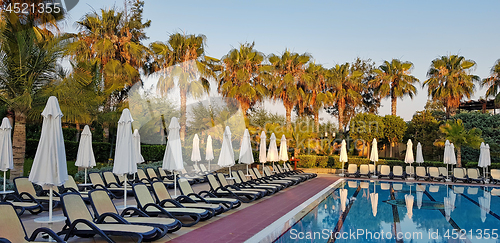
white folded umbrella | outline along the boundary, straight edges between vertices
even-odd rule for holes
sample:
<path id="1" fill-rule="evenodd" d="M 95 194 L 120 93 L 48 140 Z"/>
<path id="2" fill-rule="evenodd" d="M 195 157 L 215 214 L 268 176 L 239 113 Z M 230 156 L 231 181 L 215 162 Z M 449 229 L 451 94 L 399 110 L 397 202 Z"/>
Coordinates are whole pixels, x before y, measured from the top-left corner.
<path id="1" fill-rule="evenodd" d="M 179 129 L 180 131 L 180 126 L 176 117 L 172 117 L 171 122 L 169 126 L 168 140 L 163 160 L 162 169 L 172 171 L 174 174 L 174 193 L 175 193 L 174 197 L 177 197 L 176 182 L 176 176 L 175 172 L 181 172 L 184 168 L 182 153 L 182 147 L 181 143 Z"/>
<path id="2" fill-rule="evenodd" d="M 283 134 L 281 138 L 280 143 L 279 157 L 280 161 L 288 161 L 289 158 L 288 155 L 287 140 L 284 134 Z"/>
<path id="3" fill-rule="evenodd" d="M 112 171 L 115 175 L 120 176 L 125 176 L 124 191 L 124 203 L 123 207 L 126 208 L 127 206 L 126 202 L 127 198 L 127 174 L 135 174 L 137 171 L 137 148 L 134 143 L 134 140 L 132 132 L 132 122 L 134 121 L 128 108 L 125 108 L 122 113 L 118 122 L 117 131 L 117 136 L 116 141 L 114 162 Z"/>
<path id="4" fill-rule="evenodd" d="M 208 135 L 207 139 L 206 150 L 206 154 L 205 152 L 206 159 L 208 162 L 208 169 L 210 172 L 210 161 L 214 159 L 212 143 L 212 139 L 210 135 Z"/>
<path id="5" fill-rule="evenodd" d="M 377 140 L 374 138 L 372 142 L 372 145 L 370 157 L 370 161 L 374 162 L 375 172 L 376 170 L 376 162 L 378 162 L 378 155 Z"/>
<path id="6" fill-rule="evenodd" d="M 95 156 L 94 155 L 92 145 L 92 134 L 88 125 L 85 125 L 85 126 L 81 134 L 80 139 L 76 162 L 75 161 L 75 166 L 79 167 L 84 168 L 85 172 L 85 176 L 84 183 L 87 184 L 87 169 L 96 166 Z"/>
<path id="7" fill-rule="evenodd" d="M 136 152 L 135 150 L 136 156 L 136 163 L 141 163 L 145 162 L 145 161 L 141 153 L 141 140 L 140 135 L 138 129 L 135 129 L 133 135 L 133 139 L 134 145 Z"/>
<path id="8" fill-rule="evenodd" d="M 247 168 L 247 175 L 249 175 L 248 170 L 248 165 L 254 163 L 254 159 L 252 150 L 250 137 L 248 129 L 245 129 L 244 134 L 241 141 L 240 148 L 239 163 L 241 163 L 246 164 Z"/>
<path id="9" fill-rule="evenodd" d="M 405 197 L 405 201 L 407 209 L 407 216 L 411 219 L 413 215 L 413 210 L 414 196 L 410 194 L 406 194 Z"/>
<path id="10" fill-rule="evenodd" d="M 68 179 L 68 176 L 65 149 L 63 133 L 62 134 L 61 118 L 63 115 L 60 109 L 57 98 L 55 96 L 51 96 L 48 100 L 45 108 L 41 114 L 43 119 L 41 135 L 31 170 L 29 177 L 30 181 L 43 187 L 49 187 L 49 221 L 52 221 L 53 186 L 62 186 Z"/>
<path id="11" fill-rule="evenodd" d="M 344 212 L 346 208 L 347 196 L 348 192 L 347 189 L 340 189 L 340 197 L 341 207 L 341 211 Z"/>
<path id="12" fill-rule="evenodd" d="M 447 165 L 447 171 L 449 171 L 449 166 L 451 163 L 451 156 L 452 158 L 450 151 L 450 144 L 449 140 L 446 140 L 445 143 L 443 159 L 443 163 Z M 450 173 L 447 173 L 447 180 L 448 178 L 448 174 Z"/>
<path id="13" fill-rule="evenodd" d="M 347 153 L 346 142 L 344 138 L 341 143 L 340 157 L 339 159 L 341 163 L 342 161 L 342 175 L 344 175 L 344 163 L 348 162 L 348 157 Z"/>
<path id="14" fill-rule="evenodd" d="M 229 175 L 231 178 L 231 167 L 235 164 L 234 153 L 234 152 L 231 139 L 231 134 L 229 126 L 226 126 L 223 136 L 223 140 L 221 150 L 218 161 L 218 165 L 221 167 L 229 167 Z"/>
<path id="15" fill-rule="evenodd" d="M 265 131 L 262 131 L 260 138 L 259 153 L 259 162 L 261 162 L 263 167 L 262 169 L 264 172 L 264 163 L 268 162 L 267 161 L 266 150 L 266 135 Z"/>
<path id="16" fill-rule="evenodd" d="M 407 145 L 405 157 L 405 163 L 410 164 L 410 168 L 411 167 L 413 162 L 414 162 L 413 150 L 412 146 L 414 146 L 410 138 L 407 143 Z"/>
<path id="17" fill-rule="evenodd" d="M 0 171 L 3 171 L 3 191 L 6 192 L 6 172 L 13 169 L 13 155 L 11 135 L 11 130 L 12 128 L 9 119 L 6 117 L 4 117 L 1 124 L 0 129 Z"/>
<path id="18" fill-rule="evenodd" d="M 419 163 L 419 164 L 424 162 L 424 160 L 422 150 L 422 146 L 420 142 L 419 141 L 417 145 L 416 158 L 415 162 Z"/>
<path id="19" fill-rule="evenodd" d="M 273 162 L 273 171 L 276 171 L 274 164 L 274 162 L 279 161 L 279 157 L 276 140 L 276 137 L 274 133 L 271 134 L 269 148 L 267 155 L 267 161 L 269 162 Z"/>
<path id="20" fill-rule="evenodd" d="M 199 138 L 197 134 L 196 133 L 193 139 L 193 145 L 191 157 L 191 161 L 195 162 L 196 163 L 202 160 L 201 159 L 199 144 Z"/>

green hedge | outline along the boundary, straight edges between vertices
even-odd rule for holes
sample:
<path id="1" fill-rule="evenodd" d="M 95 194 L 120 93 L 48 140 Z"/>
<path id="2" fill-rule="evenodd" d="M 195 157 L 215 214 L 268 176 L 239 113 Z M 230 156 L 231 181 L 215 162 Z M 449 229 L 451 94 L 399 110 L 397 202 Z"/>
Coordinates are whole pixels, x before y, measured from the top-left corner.
<path id="1" fill-rule="evenodd" d="M 23 176 L 29 176 L 29 174 L 31 170 L 33 162 L 33 159 L 25 159 L 23 169 Z M 68 174 L 74 176 L 78 171 L 78 167 L 75 166 L 75 162 L 74 160 L 72 161 L 68 160 L 67 162 L 67 166 Z"/>
<path id="2" fill-rule="evenodd" d="M 165 145 L 141 145 L 141 152 L 143 156 L 146 161 L 157 161 L 162 160 L 165 150 Z M 110 150 L 112 145 L 110 143 L 100 142 L 93 142 L 92 145 L 95 158 L 97 162 L 107 162 L 110 157 Z M 67 160 L 71 160 L 76 161 L 79 143 L 77 142 L 65 140 L 65 144 L 66 156 Z M 26 144 L 26 153 L 25 157 L 28 159 L 33 159 L 36 153 L 38 145 L 38 140 L 34 139 L 27 139 Z M 114 156 L 114 151 L 112 151 L 111 158 L 115 157 Z M 114 144 L 112 149 L 114 150 Z"/>

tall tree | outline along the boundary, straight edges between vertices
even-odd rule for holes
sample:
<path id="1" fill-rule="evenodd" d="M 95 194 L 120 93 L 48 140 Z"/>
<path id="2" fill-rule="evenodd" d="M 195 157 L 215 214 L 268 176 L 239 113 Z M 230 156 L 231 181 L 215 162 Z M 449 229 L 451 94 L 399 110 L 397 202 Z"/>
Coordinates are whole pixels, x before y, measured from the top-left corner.
<path id="1" fill-rule="evenodd" d="M 304 78 L 305 72 L 305 66 L 311 58 L 309 54 L 305 53 L 303 54 L 293 53 L 286 49 L 285 52 L 280 56 L 273 54 L 270 55 L 268 59 L 270 64 L 267 70 L 269 74 L 266 79 L 267 86 L 270 91 L 271 97 L 275 100 L 281 100 L 285 108 L 287 128 L 291 130 L 291 110 L 297 105 L 300 98 L 300 93 L 304 91 L 298 86 L 300 80 Z"/>
<path id="2" fill-rule="evenodd" d="M 128 92 L 127 92 L 132 86 L 140 81 L 140 77 L 139 70 L 145 66 L 149 52 L 149 49 L 140 42 L 148 37 L 144 33 L 144 29 L 150 26 L 150 20 L 143 22 L 142 15 L 143 1 L 134 1 L 132 9 L 117 10 L 113 9 L 101 9 L 100 12 L 95 11 L 85 14 L 80 21 L 75 22 L 80 32 L 72 35 L 74 41 L 68 45 L 66 54 L 70 56 L 75 63 L 89 63 L 84 65 L 95 66 L 94 75 L 99 76 L 103 82 L 98 84 L 106 97 L 107 96 L 104 107 L 105 113 L 114 110 L 121 102 L 126 101 Z"/>
<path id="3" fill-rule="evenodd" d="M 14 169 L 11 173 L 11 177 L 22 176 L 25 152 L 26 140 L 26 122 L 27 114 L 32 107 L 32 102 L 43 86 L 47 84 L 52 80 L 56 79 L 59 68 L 58 61 L 62 54 L 64 43 L 60 37 L 54 36 L 49 31 L 43 31 L 34 25 L 33 20 L 29 18 L 19 19 L 14 13 L 3 12 L 1 16 L 2 20 L 0 23 L 0 80 L 1 98 L 15 114 L 15 122 L 13 134 Z"/>
<path id="4" fill-rule="evenodd" d="M 330 69 L 327 75 L 327 83 L 328 89 L 332 94 L 333 101 L 337 104 L 338 108 L 338 119 L 339 131 L 343 132 L 347 124 L 345 121 L 346 112 L 346 108 L 348 104 L 353 107 L 357 106 L 361 103 L 363 98 L 361 92 L 365 87 L 361 81 L 363 75 L 362 71 L 354 70 L 349 63 L 346 63 L 341 65 L 338 64 Z"/>
<path id="5" fill-rule="evenodd" d="M 355 116 L 350 122 L 349 129 L 349 135 L 355 139 L 359 139 L 363 141 L 363 147 L 364 149 L 364 144 L 368 144 L 367 153 L 367 157 L 369 158 L 371 149 L 370 151 L 371 143 L 375 137 L 379 142 L 384 136 L 385 125 L 382 117 L 374 114 L 366 113 L 360 113 Z M 362 154 L 366 151 L 362 148 Z"/>
<path id="6" fill-rule="evenodd" d="M 408 62 L 402 62 L 397 59 L 392 59 L 392 62 L 386 61 L 378 68 L 374 70 L 376 77 L 371 83 L 372 86 L 376 87 L 376 94 L 382 97 L 391 99 L 391 112 L 393 116 L 396 116 L 397 106 L 397 99 L 406 96 L 413 98 L 417 91 L 414 85 L 420 81 L 410 73 L 414 63 Z"/>
<path id="7" fill-rule="evenodd" d="M 478 76 L 470 74 L 473 68 L 477 64 L 472 60 L 466 59 L 462 56 L 454 55 L 449 55 L 434 59 L 427 74 L 428 79 L 423 84 L 423 86 L 427 86 L 429 96 L 434 100 L 438 100 L 443 102 L 445 106 L 447 119 L 454 114 L 456 109 L 459 105 L 461 100 L 464 96 L 469 98 L 474 94 L 475 82 L 479 82 L 481 80 Z"/>
<path id="8" fill-rule="evenodd" d="M 394 156 L 393 155 L 393 149 L 394 145 L 401 141 L 407 129 L 407 125 L 406 123 L 401 117 L 397 116 L 389 115 L 387 115 L 383 117 L 384 127 L 384 133 L 385 139 L 386 137 L 389 142 L 390 152 L 390 157 Z"/>
<path id="9" fill-rule="evenodd" d="M 500 87 L 500 58 L 491 69 L 489 77 L 482 80 L 482 86 L 488 86 L 488 88 L 485 95 L 487 97 L 495 97 L 495 102 L 496 104 L 500 103 L 500 95 L 499 91 Z"/>
<path id="10" fill-rule="evenodd" d="M 169 92 L 172 88 L 176 87 L 175 80 L 177 81 L 177 86 L 180 90 L 180 98 L 181 110 L 180 124 L 181 126 L 180 135 L 183 142 L 186 132 L 186 126 L 187 116 L 186 105 L 187 95 L 189 94 L 193 97 L 199 97 L 210 90 L 208 78 L 215 78 L 216 63 L 218 60 L 205 55 L 206 36 L 202 35 L 187 35 L 179 33 L 175 33 L 169 37 L 168 42 L 154 42 L 149 46 L 155 55 L 155 60 L 153 65 L 154 69 L 161 75 L 158 81 L 157 88 L 163 94 Z"/>
<path id="11" fill-rule="evenodd" d="M 302 80 L 302 85 L 304 92 L 305 99 L 298 106 L 306 106 L 312 111 L 314 118 L 315 132 L 319 134 L 319 111 L 327 104 L 331 103 L 333 97 L 330 91 L 326 90 L 326 71 L 324 67 L 320 65 L 314 63 L 310 63 L 306 69 L 306 74 Z"/>
<path id="12" fill-rule="evenodd" d="M 480 143 L 484 141 L 481 137 L 482 132 L 480 129 L 474 128 L 466 130 L 463 124 L 462 120 L 459 119 L 455 121 L 449 121 L 445 124 L 440 126 L 440 130 L 443 135 L 444 133 L 444 138 L 436 141 L 434 145 L 440 146 L 444 146 L 445 140 L 449 140 L 453 144 L 457 151 L 457 163 L 458 167 L 462 167 L 461 160 L 461 150 L 462 146 L 467 146 L 476 149 L 480 147 Z"/>
<path id="13" fill-rule="evenodd" d="M 267 92 L 266 88 L 262 82 L 262 78 L 260 74 L 265 55 L 254 49 L 254 43 L 240 44 L 239 49 L 234 48 L 228 52 L 229 53 L 222 58 L 222 69 L 218 77 L 219 83 L 218 90 L 223 96 L 236 99 L 240 104 L 246 122 L 247 120 L 248 110 L 257 102 L 263 99 Z"/>

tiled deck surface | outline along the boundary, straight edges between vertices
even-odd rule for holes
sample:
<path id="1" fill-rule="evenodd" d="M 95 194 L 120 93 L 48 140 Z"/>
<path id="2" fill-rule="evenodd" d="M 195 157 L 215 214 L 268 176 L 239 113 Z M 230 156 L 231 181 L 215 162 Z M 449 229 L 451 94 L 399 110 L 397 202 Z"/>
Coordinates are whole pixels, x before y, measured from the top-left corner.
<path id="1" fill-rule="evenodd" d="M 266 200 L 257 203 L 243 210 L 237 212 L 212 223 L 206 225 L 174 239 L 170 242 L 196 242 L 203 238 L 203 242 L 243 242 L 269 225 L 335 181 L 340 177 L 326 176 L 328 177 L 319 177 L 300 184 L 289 189 L 278 193 Z"/>

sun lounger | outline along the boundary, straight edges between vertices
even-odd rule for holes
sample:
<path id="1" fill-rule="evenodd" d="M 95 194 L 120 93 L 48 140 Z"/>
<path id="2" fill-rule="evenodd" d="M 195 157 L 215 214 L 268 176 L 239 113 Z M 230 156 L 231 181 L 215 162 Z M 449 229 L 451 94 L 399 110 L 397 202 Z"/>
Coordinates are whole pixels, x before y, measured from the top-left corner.
<path id="1" fill-rule="evenodd" d="M 181 170 L 180 176 L 188 179 L 192 179 L 196 183 L 200 183 L 205 182 L 205 178 L 204 175 L 201 175 L 193 171 L 189 172 L 189 173 L 184 169 Z"/>
<path id="2" fill-rule="evenodd" d="M 293 184 L 291 181 L 275 181 L 273 182 L 272 180 L 268 179 L 267 180 L 262 177 L 256 168 L 252 168 L 254 169 L 249 169 L 249 172 L 252 178 L 251 181 L 255 183 L 262 184 L 269 184 L 275 186 L 280 186 L 283 188 L 289 187 L 289 186 Z"/>
<path id="3" fill-rule="evenodd" d="M 427 173 L 426 170 L 426 168 L 422 166 L 417 166 L 416 169 L 416 180 L 422 179 L 427 180 L 431 179 L 430 178 Z"/>
<path id="4" fill-rule="evenodd" d="M 79 193 L 82 197 L 85 202 L 89 202 L 88 191 L 80 191 L 74 179 L 71 175 L 68 175 L 68 179 L 64 184 L 61 190 L 59 191 L 61 195 L 62 194 L 68 192 L 72 192 Z"/>
<path id="5" fill-rule="evenodd" d="M 184 195 L 179 195 L 177 198 L 173 199 L 165 186 L 162 182 L 154 182 L 152 186 L 154 196 L 157 204 L 162 205 L 165 207 L 178 207 L 178 205 L 187 208 L 197 208 L 204 209 L 210 211 L 213 216 L 218 215 L 226 211 L 225 208 L 218 204 L 213 204 L 201 202 L 197 202 Z"/>
<path id="6" fill-rule="evenodd" d="M 201 171 L 204 175 L 211 174 L 212 172 L 207 170 L 207 169 L 204 164 L 199 164 L 200 169 Z"/>
<path id="7" fill-rule="evenodd" d="M 210 192 L 219 197 L 230 197 L 235 198 L 241 201 L 242 202 L 247 203 L 255 200 L 261 197 L 261 193 L 260 192 L 252 191 L 243 191 L 235 187 L 228 189 L 228 187 L 223 187 L 216 179 L 214 175 L 207 175 L 207 177 L 210 187 Z"/>
<path id="8" fill-rule="evenodd" d="M 405 171 L 407 177 L 410 177 L 415 178 L 415 168 L 412 166 L 406 166 Z"/>
<path id="9" fill-rule="evenodd" d="M 349 164 L 348 167 L 348 169 L 346 173 L 345 174 L 346 177 L 354 176 L 355 177 L 359 177 L 359 173 L 357 167 L 357 165 L 355 164 Z"/>
<path id="10" fill-rule="evenodd" d="M 397 178 L 399 178 L 404 180 L 406 177 L 405 171 L 404 173 L 403 170 L 402 166 L 393 166 L 392 171 L 393 169 L 392 174 L 392 179 Z"/>
<path id="11" fill-rule="evenodd" d="M 149 178 L 143 169 L 139 168 L 137 168 L 136 178 L 137 182 L 140 182 L 145 184 L 149 186 L 151 186 L 152 181 Z"/>
<path id="12" fill-rule="evenodd" d="M 154 216 L 165 215 L 172 218 L 175 216 L 185 216 L 189 217 L 194 221 L 188 223 L 179 218 L 177 219 L 181 220 L 183 227 L 188 227 L 192 226 L 196 224 L 201 220 L 206 220 L 212 217 L 211 213 L 208 210 L 196 208 L 186 208 L 178 204 L 173 207 L 165 207 L 161 204 L 156 204 L 156 203 L 147 186 L 141 183 L 138 183 L 133 186 L 134 193 L 136 200 L 138 208 L 145 213 L 150 216 Z"/>
<path id="13" fill-rule="evenodd" d="M 306 179 L 303 179 L 305 178 L 293 176 L 289 176 L 278 173 L 273 174 L 270 166 L 264 166 L 264 175 L 268 178 L 273 178 L 283 180 L 288 180 L 292 181 L 296 184 L 298 184 Z"/>
<path id="14" fill-rule="evenodd" d="M 122 185 L 117 179 L 113 173 L 109 171 L 106 171 L 102 173 L 103 179 L 104 177 L 105 188 L 114 193 L 114 194 L 123 195 L 124 191 L 124 187 Z M 131 184 L 128 188 L 127 186 L 127 192 L 129 196 L 133 193 L 131 188 L 132 186 Z M 92 172 L 88 175 L 93 174 Z"/>
<path id="15" fill-rule="evenodd" d="M 34 242 L 40 233 L 45 233 L 49 235 L 54 241 L 59 242 L 65 242 L 56 233 L 51 230 L 47 228 L 41 228 L 35 229 L 29 239 L 21 220 L 17 214 L 16 210 L 12 204 L 8 202 L 0 202 L 0 237 L 8 241 L 13 243 L 22 242 Z"/>
<path id="16" fill-rule="evenodd" d="M 50 197 L 48 196 L 49 190 L 44 190 L 39 194 L 37 194 L 33 185 L 27 177 L 18 177 L 14 178 L 15 194 L 17 198 L 24 202 L 34 203 L 42 206 L 42 211 L 47 211 Z M 60 199 L 59 195 L 56 189 L 53 193 L 53 207 L 58 207 Z"/>
<path id="17" fill-rule="evenodd" d="M 469 180 L 469 182 L 478 182 L 476 183 L 482 182 L 484 184 L 485 182 L 483 177 L 481 177 L 481 176 L 478 169 L 476 168 L 468 168 L 467 171 L 467 176 Z"/>
<path id="18" fill-rule="evenodd" d="M 371 177 L 371 173 L 370 173 L 368 164 L 362 164 L 361 166 L 360 164 L 359 173 L 359 177 L 364 176 L 368 177 L 369 178 Z"/>
<path id="19" fill-rule="evenodd" d="M 259 197 L 263 197 L 269 195 L 269 194 L 268 190 L 264 189 L 260 189 L 254 188 L 250 189 L 242 187 L 238 187 L 238 186 L 234 184 L 232 185 L 229 184 L 226 179 L 225 174 L 219 173 L 218 174 L 217 172 L 216 177 L 222 187 L 224 187 L 232 191 L 232 190 L 245 191 L 253 192 L 257 192 L 259 193 Z"/>
<path id="20" fill-rule="evenodd" d="M 370 174 L 375 175 L 376 175 L 375 169 L 375 165 L 371 164 L 368 165 L 369 167 Z"/>
<path id="21" fill-rule="evenodd" d="M 469 182 L 469 179 L 468 179 L 464 168 L 454 168 L 453 172 L 452 181 L 455 182 L 459 181 L 466 182 L 466 183 Z"/>
<path id="22" fill-rule="evenodd" d="M 298 170 L 293 170 L 293 169 L 289 163 L 284 163 L 283 166 L 285 170 L 291 173 L 293 173 L 301 175 L 307 175 L 311 178 L 317 177 L 317 174 L 315 173 L 306 173 L 301 170 L 300 171 Z"/>
<path id="23" fill-rule="evenodd" d="M 381 165 L 379 172 L 378 178 L 380 179 L 381 178 L 388 177 L 386 178 L 392 179 L 392 175 L 390 170 L 390 166 L 388 165 Z"/>
<path id="24" fill-rule="evenodd" d="M 174 188 L 174 184 L 175 182 L 173 178 L 173 174 L 171 175 L 167 175 L 167 174 L 160 166 L 158 169 L 158 175 L 157 180 L 161 181 L 169 188 Z M 194 181 L 190 181 L 189 183 L 194 184 Z M 153 181 L 157 181 L 155 180 L 153 179 Z"/>
<path id="25" fill-rule="evenodd" d="M 284 188 L 282 185 L 276 184 L 270 184 L 262 183 L 252 180 L 247 179 L 247 176 L 243 173 L 244 172 L 240 170 L 235 173 L 238 175 L 239 181 L 240 179 L 242 184 L 243 183 L 259 188 L 272 188 L 274 191 L 275 192 L 279 191 Z M 233 176 L 234 178 L 234 174 L 233 172 Z"/>
<path id="26" fill-rule="evenodd" d="M 428 167 L 429 177 L 432 181 L 433 180 L 441 181 L 441 179 L 444 183 L 445 179 L 439 172 L 439 169 L 436 167 Z"/>
<path id="27" fill-rule="evenodd" d="M 271 195 L 277 192 L 277 188 L 273 186 L 261 186 L 242 181 L 239 174 L 238 175 L 238 171 L 232 171 L 232 176 L 234 179 L 234 185 L 235 185 L 240 188 L 255 189 L 257 189 L 266 190 L 268 195 Z"/>
<path id="28" fill-rule="evenodd" d="M 377 165 L 377 177 L 380 173 L 382 165 L 378 164 L 380 165 Z"/>
<path id="29" fill-rule="evenodd" d="M 444 177 L 444 178 L 448 178 L 449 175 L 448 170 L 446 167 L 438 167 L 438 168 L 440 175 Z"/>
<path id="30" fill-rule="evenodd" d="M 309 174 L 302 173 L 292 172 L 287 171 L 282 168 L 281 165 L 277 164 L 275 165 L 277 172 L 285 176 L 298 177 L 304 180 L 307 180 L 313 178 L 313 176 Z"/>
<path id="31" fill-rule="evenodd" d="M 238 199 L 232 198 L 221 198 L 207 191 L 202 191 L 198 193 L 195 193 L 186 178 L 179 178 L 178 181 L 179 188 L 182 194 L 197 202 L 211 203 L 220 204 L 224 205 L 227 208 L 231 209 L 239 207 L 241 203 Z"/>
<path id="32" fill-rule="evenodd" d="M 141 225 L 151 226 L 159 229 L 165 233 L 158 237 L 161 238 L 168 232 L 169 233 L 174 232 L 180 229 L 182 225 L 180 221 L 174 218 L 156 217 L 151 217 L 141 211 L 137 208 L 133 207 L 129 207 L 124 209 L 120 215 L 122 217 L 128 222 L 132 224 Z M 91 204 L 95 217 L 99 217 L 105 214 L 114 214 L 118 215 L 118 211 L 117 211 L 115 206 L 111 199 L 108 195 L 106 191 L 101 189 L 95 189 L 97 190 L 92 190 L 89 194 Z M 106 223 L 115 223 L 117 222 L 114 218 L 110 218 L 105 220 Z"/>
<path id="33" fill-rule="evenodd" d="M 500 182 L 500 170 L 498 169 L 491 169 L 490 174 L 490 183 L 498 184 L 496 183 Z"/>
<path id="34" fill-rule="evenodd" d="M 139 225 L 133 225 L 118 215 L 112 214 L 104 214 L 94 220 L 91 214 L 80 195 L 76 193 L 66 193 L 61 196 L 61 200 L 63 205 L 63 212 L 66 218 L 66 224 L 63 229 L 59 234 L 66 235 L 64 239 L 66 241 L 71 237 L 75 236 L 84 237 L 91 237 L 97 234 L 109 242 L 115 242 L 107 236 L 109 235 L 120 236 L 130 236 L 138 238 L 138 242 L 142 242 L 144 240 L 153 240 L 158 239 L 158 236 L 162 234 L 161 230 L 155 227 Z M 108 217 L 117 221 L 119 223 L 105 223 Z"/>
<path id="35" fill-rule="evenodd" d="M 263 183 L 280 184 L 286 187 L 288 187 L 292 185 L 295 185 L 295 181 L 277 179 L 273 178 L 263 177 L 260 173 L 257 168 L 252 168 L 254 169 L 250 170 L 251 174 L 256 178 L 253 180 L 256 180 Z"/>

